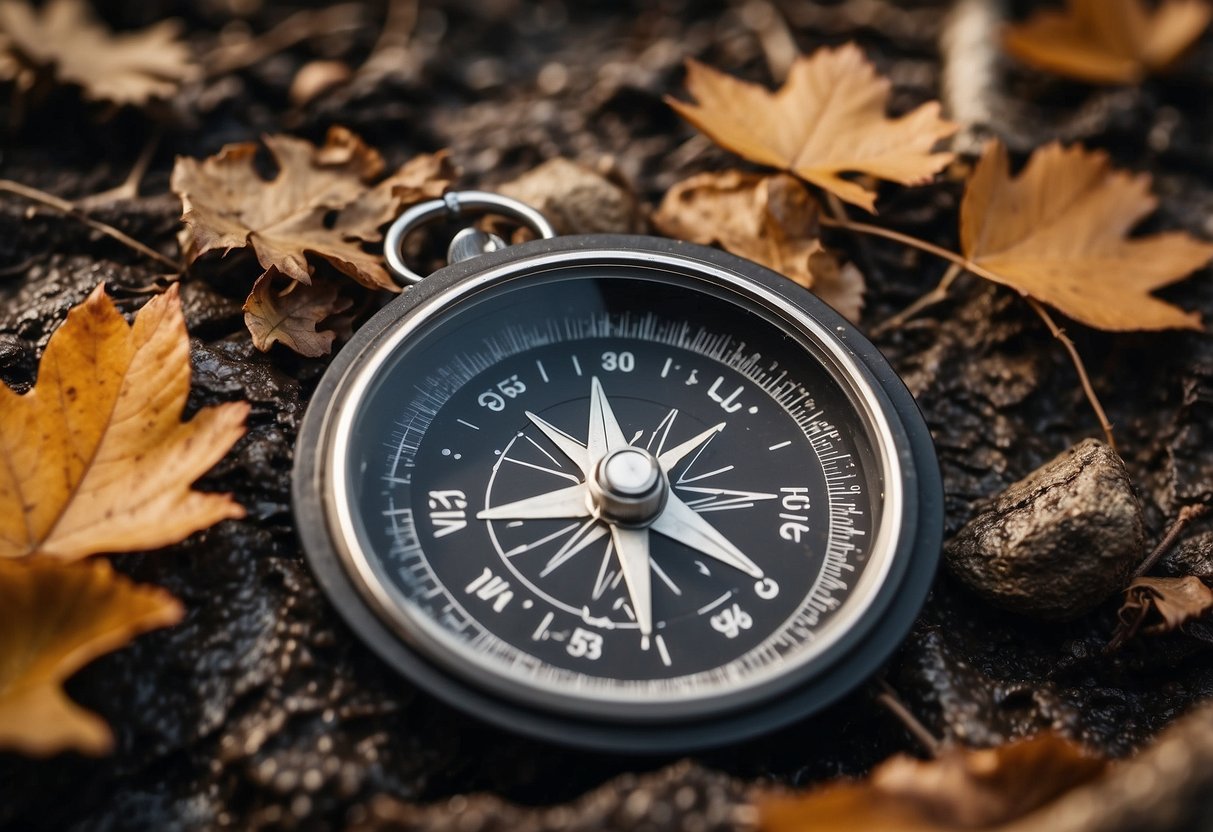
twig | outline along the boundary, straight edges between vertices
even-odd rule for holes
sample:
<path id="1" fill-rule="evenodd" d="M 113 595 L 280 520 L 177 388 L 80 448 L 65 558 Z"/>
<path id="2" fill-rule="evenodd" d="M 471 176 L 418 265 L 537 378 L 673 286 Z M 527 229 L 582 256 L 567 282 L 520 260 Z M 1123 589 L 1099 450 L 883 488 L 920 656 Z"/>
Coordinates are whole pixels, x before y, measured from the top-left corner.
<path id="1" fill-rule="evenodd" d="M 857 233 L 886 238 L 929 253 L 958 265 L 984 277 L 991 278 L 991 273 L 976 264 L 972 264 L 962 256 L 945 248 L 907 234 L 867 223 L 853 221 L 848 219 L 825 216 L 820 216 L 819 221 L 824 226 L 848 229 Z"/>
<path id="2" fill-rule="evenodd" d="M 857 258 L 860 263 L 863 272 L 872 280 L 878 279 L 880 275 L 872 249 L 864 235 L 852 227 L 851 232 L 857 251 Z M 845 205 L 835 194 L 827 190 L 825 194 L 827 207 L 834 220 L 848 225 L 852 225 L 850 218 Z"/>
<path id="3" fill-rule="evenodd" d="M 205 77 L 209 80 L 252 66 L 274 55 L 309 39 L 355 29 L 360 25 L 362 7 L 354 3 L 345 3 L 317 10 L 300 11 L 291 15 L 267 32 L 248 41 L 215 49 L 203 60 L 206 66 Z"/>
<path id="4" fill-rule="evenodd" d="M 140 186 L 158 147 L 163 134 L 163 127 L 157 127 L 143 148 L 124 181 L 116 187 L 85 197 L 75 202 L 76 207 L 86 211 L 96 207 L 118 201 L 133 199 L 138 196 Z"/>
<path id="5" fill-rule="evenodd" d="M 1116 452 L 1117 448 L 1111 424 L 1090 381 L 1082 359 L 1072 341 L 1056 323 L 1041 303 L 1031 296 L 1023 295 L 1028 303 L 1044 322 L 1056 339 L 1060 341 L 1067 351 L 1076 370 L 1085 393 L 1099 420 L 1109 446 Z"/>
<path id="6" fill-rule="evenodd" d="M 821 217 L 820 222 L 824 225 L 851 229 L 858 232 L 890 239 L 935 255 L 961 268 L 996 283 L 1004 283 L 1003 279 L 995 273 L 952 251 L 904 233 L 869 224 Z M 1085 394 L 1099 420 L 1108 443 L 1113 449 L 1117 449 L 1111 425 L 1090 381 L 1083 362 L 1074 344 L 1052 318 L 1042 304 L 1031 296 L 1024 294 L 1025 299 L 1043 320 L 1053 334 L 1065 347 L 1075 367 Z"/>
<path id="7" fill-rule="evenodd" d="M 1103 649 L 1103 654 L 1107 655 L 1118 651 L 1125 643 L 1136 635 L 1149 613 L 1151 605 L 1144 603 L 1132 612 L 1131 620 L 1119 619 L 1116 629 L 1108 642 Z"/>
<path id="8" fill-rule="evenodd" d="M 942 747 L 942 742 L 931 733 L 917 718 L 901 700 L 892 686 L 882 679 L 878 683 L 881 689 L 876 696 L 876 701 L 884 707 L 897 718 L 929 755 L 933 758 L 938 756 Z"/>
<path id="9" fill-rule="evenodd" d="M 901 326 L 907 321 L 925 309 L 946 299 L 951 286 L 965 271 L 958 263 L 951 263 L 941 280 L 932 290 L 925 294 L 896 314 L 887 319 L 872 329 L 870 334 L 874 337 L 878 337 L 890 330 Z"/>
<path id="10" fill-rule="evenodd" d="M 1132 579 L 1140 578 L 1148 573 L 1174 544 L 1188 525 L 1193 521 L 1204 515 L 1208 510 L 1208 506 L 1203 503 L 1184 506 L 1162 539 L 1152 551 L 1133 572 Z"/>
<path id="11" fill-rule="evenodd" d="M 9 180 L 0 179 L 0 192 L 13 194 L 50 208 L 75 219 L 132 249 L 171 268 L 175 273 L 181 270 L 180 264 L 157 251 L 136 240 L 115 227 L 88 216 L 72 203 L 47 192 Z"/>

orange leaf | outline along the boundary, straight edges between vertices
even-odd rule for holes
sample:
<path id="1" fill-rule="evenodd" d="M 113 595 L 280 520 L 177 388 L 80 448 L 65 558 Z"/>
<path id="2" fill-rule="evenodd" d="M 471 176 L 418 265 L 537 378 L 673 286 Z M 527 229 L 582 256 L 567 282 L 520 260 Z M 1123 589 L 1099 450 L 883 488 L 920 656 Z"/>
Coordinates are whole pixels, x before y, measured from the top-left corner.
<path id="1" fill-rule="evenodd" d="M 189 486 L 213 466 L 243 433 L 247 404 L 233 403 L 204 409 L 186 424 L 180 421 L 190 387 L 189 343 L 176 286 L 145 304 L 130 327 L 105 294 L 103 284 L 69 313 L 65 322 L 51 337 L 41 361 L 36 387 L 23 397 L 0 384 L 0 558 L 40 553 L 72 561 L 95 553 L 149 549 L 171 544 L 220 520 L 243 516 L 243 509 L 227 495 L 194 492 Z"/>
<path id="2" fill-rule="evenodd" d="M 653 218 L 654 225 L 665 235 L 702 244 L 718 244 L 729 251 L 773 269 L 814 292 L 853 321 L 859 319 L 864 288 L 862 275 L 852 265 L 840 266 L 835 256 L 823 247 L 819 239 L 818 204 L 800 182 L 785 174 L 766 175 L 736 171 L 697 174 L 671 187 Z"/>
<path id="3" fill-rule="evenodd" d="M 352 302 L 340 296 L 338 288 L 332 281 L 318 279 L 309 285 L 292 282 L 282 291 L 273 284 L 280 275 L 276 268 L 271 268 L 257 280 L 244 305 L 245 321 L 257 349 L 265 351 L 278 341 L 301 355 L 313 357 L 329 354 L 336 333 L 330 329 L 318 330 L 317 324 L 348 309 Z"/>
<path id="4" fill-rule="evenodd" d="M 172 188 L 183 201 L 185 229 L 183 248 L 190 263 L 213 249 L 224 252 L 251 246 L 264 270 L 276 268 L 283 274 L 304 284 L 310 283 L 312 271 L 307 255 L 317 256 L 367 287 L 400 291 L 383 266 L 381 254 L 366 252 L 362 244 L 381 241 L 380 227 L 394 218 L 404 205 L 440 195 L 455 175 L 445 153 L 418 156 L 382 182 L 373 184 L 385 168 L 381 155 L 344 127 L 332 127 L 322 148 L 295 137 L 279 135 L 264 138 L 279 171 L 273 180 L 264 180 L 254 166 L 258 147 L 253 142 L 226 146 L 216 155 L 201 161 L 178 157 L 172 173 Z"/>
<path id="5" fill-rule="evenodd" d="M 180 604 L 162 589 L 137 585 L 117 573 L 103 560 L 68 565 L 48 558 L 35 557 L 16 560 L 0 560 L 0 746 L 43 757 L 70 748 L 94 755 L 109 751 L 113 737 L 102 719 L 69 701 L 61 686 L 68 677 L 95 658 L 124 646 L 139 633 L 177 623 L 184 614 Z"/>
<path id="6" fill-rule="evenodd" d="M 175 21 L 163 21 L 145 29 L 115 34 L 97 22 L 90 7 L 82 0 L 51 0 L 38 11 L 22 0 L 4 0 L 0 5 L 0 32 L 8 38 L 6 61 L 0 61 L 2 77 L 21 77 L 45 70 L 61 81 L 80 86 L 86 98 L 122 104 L 142 105 L 153 99 L 165 99 L 175 95 L 182 83 L 198 75 L 188 47 L 178 39 L 180 26 Z"/>
<path id="7" fill-rule="evenodd" d="M 1200 329 L 1200 317 L 1150 295 L 1153 290 L 1177 282 L 1213 259 L 1213 246 L 1180 231 L 1126 239 L 1132 228 L 1155 209 L 1157 202 L 1150 192 L 1151 178 L 1112 169 L 1106 153 L 1052 143 L 1034 152 L 1019 175 L 1011 178 L 1006 148 L 996 141 L 989 143 L 968 182 L 961 206 L 960 229 L 962 251 L 978 273 L 1052 306 L 1076 320 L 1103 330 Z"/>
<path id="8" fill-rule="evenodd" d="M 939 140 L 954 133 L 958 126 L 939 118 L 939 102 L 930 102 L 897 119 L 885 117 L 890 85 L 887 79 L 879 76 L 858 47 L 850 43 L 835 49 L 824 48 L 796 60 L 783 87 L 773 94 L 762 86 L 741 81 L 691 60 L 687 62 L 687 88 L 697 103 L 689 104 L 667 97 L 666 101 L 685 118 L 721 146 L 755 162 L 790 171 L 809 182 L 870 211 L 874 209 L 875 191 L 838 175 L 844 172 L 859 173 L 908 185 L 923 183 L 949 163 L 954 154 L 929 152 Z"/>
<path id="9" fill-rule="evenodd" d="M 890 758 L 875 769 L 865 782 L 831 784 L 801 796 L 781 796 L 759 799 L 760 827 L 765 832 L 845 832 L 938 832 L 991 827 L 1020 818 L 1052 801 L 1065 792 L 1102 774 L 1107 763 L 1058 735 L 1044 734 L 991 749 L 975 750 L 954 747 L 944 751 L 937 760 L 925 761 L 902 755 Z"/>
<path id="10" fill-rule="evenodd" d="M 1007 28 L 1004 40 L 1006 50 L 1025 63 L 1062 75 L 1097 83 L 1136 83 L 1148 74 L 1163 71 L 1194 43 L 1208 24 L 1213 10 L 1205 0 L 1164 0 L 1153 12 L 1140 0 L 1069 0 L 1065 11 L 1040 10 L 1025 23 Z"/>

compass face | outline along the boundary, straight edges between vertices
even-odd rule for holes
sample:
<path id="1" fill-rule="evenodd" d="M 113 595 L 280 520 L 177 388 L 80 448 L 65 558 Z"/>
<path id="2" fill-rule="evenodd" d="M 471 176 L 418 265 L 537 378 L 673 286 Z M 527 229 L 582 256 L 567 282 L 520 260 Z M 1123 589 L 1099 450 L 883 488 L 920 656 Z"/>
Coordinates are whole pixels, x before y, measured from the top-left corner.
<path id="1" fill-rule="evenodd" d="M 769 699 L 813 676 L 883 613 L 905 524 L 908 453 L 898 451 L 900 433 L 866 371 L 830 329 L 806 318 L 790 319 L 783 299 L 739 277 L 630 263 L 550 257 L 459 281 L 389 322 L 341 376 L 316 436 L 314 481 L 322 508 L 325 542 L 308 547 L 334 553 L 343 577 L 399 645 L 457 684 L 526 708 L 594 720 L 702 719 Z"/>

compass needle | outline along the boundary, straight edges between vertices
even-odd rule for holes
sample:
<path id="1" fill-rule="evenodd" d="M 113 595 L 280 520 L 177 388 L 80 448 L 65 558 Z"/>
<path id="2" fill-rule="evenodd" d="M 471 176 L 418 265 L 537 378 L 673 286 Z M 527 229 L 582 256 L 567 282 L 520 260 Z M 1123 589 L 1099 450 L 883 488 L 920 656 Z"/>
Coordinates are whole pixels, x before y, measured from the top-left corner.
<path id="1" fill-rule="evenodd" d="M 667 473 L 701 445 L 714 437 L 726 428 L 726 423 L 719 423 L 676 447 L 660 454 L 659 460 L 663 468 Z"/>
<path id="2" fill-rule="evenodd" d="M 757 579 L 764 578 L 764 572 L 706 520 L 675 496 L 671 494 L 662 513 L 651 526 L 652 530 L 683 543 L 701 553 L 744 572 Z"/>
<path id="3" fill-rule="evenodd" d="M 639 630 L 643 637 L 652 633 L 652 616 L 650 542 L 648 529 L 634 529 L 613 525 L 611 532 Z"/>
<path id="4" fill-rule="evenodd" d="M 588 491 L 585 485 L 576 485 L 528 498 L 485 509 L 475 514 L 478 520 L 513 520 L 575 518 L 589 516 L 591 512 L 588 501 Z"/>
<path id="5" fill-rule="evenodd" d="M 546 437 L 555 444 L 568 459 L 578 466 L 584 476 L 589 476 L 591 467 L 589 459 L 589 453 L 585 446 L 529 410 L 525 414 L 530 421 L 543 432 Z"/>
<path id="6" fill-rule="evenodd" d="M 587 444 L 591 461 L 596 462 L 609 452 L 625 447 L 629 444 L 622 431 L 599 380 L 596 376 L 591 378 L 591 402 Z"/>

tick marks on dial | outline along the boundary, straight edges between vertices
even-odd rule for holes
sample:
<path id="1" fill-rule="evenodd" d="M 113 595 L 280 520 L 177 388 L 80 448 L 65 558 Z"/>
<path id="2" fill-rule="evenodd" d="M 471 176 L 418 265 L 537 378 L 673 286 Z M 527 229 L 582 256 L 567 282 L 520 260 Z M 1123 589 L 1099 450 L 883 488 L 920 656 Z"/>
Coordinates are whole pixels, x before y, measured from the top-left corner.
<path id="1" fill-rule="evenodd" d="M 791 440 L 785 440 L 785 441 L 777 443 L 773 445 L 769 446 L 768 451 L 774 451 L 791 445 Z"/>
<path id="2" fill-rule="evenodd" d="M 658 653 L 662 662 L 666 667 L 670 667 L 672 663 L 670 655 L 664 639 L 662 635 L 659 634 L 654 637 L 654 641 L 657 647 Z"/>
<path id="3" fill-rule="evenodd" d="M 461 424 L 471 429 L 479 431 L 480 429 L 478 426 L 472 423 L 461 418 L 456 419 L 456 421 Z"/>
<path id="4" fill-rule="evenodd" d="M 536 365 L 542 379 L 544 383 L 549 383 L 550 380 L 546 370 L 541 360 L 536 360 Z"/>

